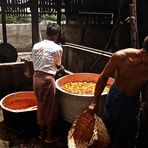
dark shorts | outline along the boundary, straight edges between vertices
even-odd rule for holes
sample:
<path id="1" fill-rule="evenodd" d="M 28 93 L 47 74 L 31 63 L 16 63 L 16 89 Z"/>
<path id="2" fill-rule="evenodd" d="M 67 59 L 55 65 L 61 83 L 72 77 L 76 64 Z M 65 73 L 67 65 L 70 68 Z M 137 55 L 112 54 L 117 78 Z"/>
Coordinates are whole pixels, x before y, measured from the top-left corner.
<path id="1" fill-rule="evenodd" d="M 105 108 L 105 112 L 103 118 L 103 120 L 107 127 L 112 141 L 112 144 L 115 145 L 116 148 L 132 148 L 135 146 L 136 142 L 138 128 L 139 122 L 139 118 L 140 98 L 140 93 L 134 96 L 129 96 L 131 97 L 126 96 L 118 91 L 114 84 L 113 84 L 110 89 L 109 93 L 106 99 Z"/>

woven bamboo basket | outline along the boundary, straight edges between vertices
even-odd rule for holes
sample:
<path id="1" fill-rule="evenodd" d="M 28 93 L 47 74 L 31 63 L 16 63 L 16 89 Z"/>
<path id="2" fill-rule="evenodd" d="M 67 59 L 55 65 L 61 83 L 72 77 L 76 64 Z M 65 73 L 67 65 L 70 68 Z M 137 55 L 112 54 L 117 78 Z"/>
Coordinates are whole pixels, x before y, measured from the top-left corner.
<path id="1" fill-rule="evenodd" d="M 74 121 L 72 126 L 68 133 L 68 147 L 71 148 L 106 148 L 109 146 L 110 142 L 110 138 L 106 127 L 102 120 L 97 115 L 92 112 L 93 111 L 89 109 L 84 112 Z"/>

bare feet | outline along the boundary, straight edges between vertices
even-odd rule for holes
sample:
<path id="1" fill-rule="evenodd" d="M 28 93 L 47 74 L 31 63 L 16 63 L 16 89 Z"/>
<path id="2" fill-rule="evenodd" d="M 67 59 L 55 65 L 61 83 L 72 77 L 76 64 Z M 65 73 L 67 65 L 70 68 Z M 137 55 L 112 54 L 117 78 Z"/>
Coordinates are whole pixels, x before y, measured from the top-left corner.
<path id="1" fill-rule="evenodd" d="M 45 143 L 53 143 L 57 142 L 60 138 L 55 137 L 55 135 L 53 135 L 53 132 L 51 128 L 48 128 L 47 135 L 45 141 Z"/>
<path id="2" fill-rule="evenodd" d="M 40 133 L 39 138 L 40 140 L 44 140 L 45 139 L 47 134 L 47 130 L 45 126 L 41 126 L 40 129 Z"/>

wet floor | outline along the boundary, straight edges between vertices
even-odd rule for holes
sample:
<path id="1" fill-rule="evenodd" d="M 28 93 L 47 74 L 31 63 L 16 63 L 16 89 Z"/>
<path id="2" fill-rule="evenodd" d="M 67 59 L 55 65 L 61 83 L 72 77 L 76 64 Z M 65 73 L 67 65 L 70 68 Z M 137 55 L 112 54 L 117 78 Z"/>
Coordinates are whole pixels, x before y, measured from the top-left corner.
<path id="1" fill-rule="evenodd" d="M 25 131 L 16 130 L 11 128 L 11 129 L 7 127 L 5 123 L 3 118 L 3 114 L 1 108 L 0 109 L 0 148 L 68 148 L 67 143 L 67 135 L 69 130 L 71 126 L 72 125 L 64 121 L 62 121 L 62 133 L 60 134 L 61 136 L 61 140 L 53 144 L 47 144 L 42 141 L 38 139 L 38 130 L 39 129 L 35 128 L 31 130 Z"/>

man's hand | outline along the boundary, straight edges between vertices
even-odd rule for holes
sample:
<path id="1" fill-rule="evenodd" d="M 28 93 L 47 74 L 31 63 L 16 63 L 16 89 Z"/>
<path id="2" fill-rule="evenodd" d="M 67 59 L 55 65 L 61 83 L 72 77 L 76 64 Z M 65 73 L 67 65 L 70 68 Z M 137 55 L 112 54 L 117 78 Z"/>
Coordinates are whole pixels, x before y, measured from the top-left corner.
<path id="1" fill-rule="evenodd" d="M 60 77 L 65 75 L 66 73 L 65 74 L 65 69 L 63 65 L 61 65 L 57 67 L 57 71 L 55 77 L 55 79 L 61 78 Z"/>
<path id="2" fill-rule="evenodd" d="M 59 73 L 64 74 L 65 73 L 65 69 L 63 65 L 61 65 L 57 67 L 57 71 L 58 75 Z"/>
<path id="3" fill-rule="evenodd" d="M 91 103 L 88 108 L 88 111 L 92 113 L 93 115 L 96 111 L 96 107 L 97 109 L 96 103 Z"/>

